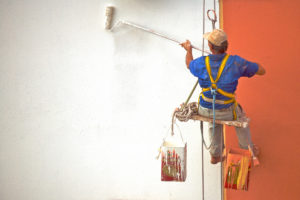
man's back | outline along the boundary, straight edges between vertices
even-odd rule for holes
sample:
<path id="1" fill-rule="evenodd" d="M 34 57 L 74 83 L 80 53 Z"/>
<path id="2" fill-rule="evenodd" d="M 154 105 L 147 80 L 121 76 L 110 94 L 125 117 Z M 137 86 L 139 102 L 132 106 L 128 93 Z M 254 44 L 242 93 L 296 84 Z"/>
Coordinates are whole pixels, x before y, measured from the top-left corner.
<path id="1" fill-rule="evenodd" d="M 256 63 L 250 62 L 238 56 L 234 55 L 229 57 L 224 68 L 222 73 L 217 83 L 217 87 L 229 93 L 234 93 L 237 87 L 238 83 L 238 79 L 241 77 L 252 77 L 257 72 L 259 67 Z M 191 72 L 194 76 L 198 77 L 200 86 L 203 88 L 207 88 L 211 87 L 211 81 L 207 69 L 205 62 L 206 56 L 202 56 L 190 62 L 189 68 Z M 221 63 L 224 58 L 226 53 L 221 54 L 209 55 L 209 63 L 211 70 L 211 74 L 214 80 L 215 80 L 219 71 Z M 200 105 L 206 108 L 212 108 L 212 103 L 205 101 L 201 97 L 200 101 Z M 233 104 L 216 104 L 216 109 L 228 108 Z M 220 100 L 229 100 L 229 98 L 223 95 L 218 93 L 216 98 Z M 212 98 L 211 91 L 207 91 L 203 93 L 207 98 Z"/>

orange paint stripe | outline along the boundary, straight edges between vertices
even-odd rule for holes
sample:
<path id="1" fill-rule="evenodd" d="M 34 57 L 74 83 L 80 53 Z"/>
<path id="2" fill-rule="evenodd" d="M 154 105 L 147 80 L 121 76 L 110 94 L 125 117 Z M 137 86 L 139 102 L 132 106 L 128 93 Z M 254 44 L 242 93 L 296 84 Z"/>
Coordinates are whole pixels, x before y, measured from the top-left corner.
<path id="1" fill-rule="evenodd" d="M 219 17 L 220 21 L 219 24 L 221 25 L 219 25 L 221 30 L 222 28 L 223 30 L 223 0 L 219 0 Z"/>

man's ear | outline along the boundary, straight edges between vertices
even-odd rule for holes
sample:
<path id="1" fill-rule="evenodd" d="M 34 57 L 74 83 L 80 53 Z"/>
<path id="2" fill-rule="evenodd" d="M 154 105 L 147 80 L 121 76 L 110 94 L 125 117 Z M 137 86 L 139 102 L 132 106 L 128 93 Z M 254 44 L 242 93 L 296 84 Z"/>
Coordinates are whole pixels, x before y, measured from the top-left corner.
<path id="1" fill-rule="evenodd" d="M 208 40 L 208 45 L 211 52 L 213 52 L 213 46 Z"/>

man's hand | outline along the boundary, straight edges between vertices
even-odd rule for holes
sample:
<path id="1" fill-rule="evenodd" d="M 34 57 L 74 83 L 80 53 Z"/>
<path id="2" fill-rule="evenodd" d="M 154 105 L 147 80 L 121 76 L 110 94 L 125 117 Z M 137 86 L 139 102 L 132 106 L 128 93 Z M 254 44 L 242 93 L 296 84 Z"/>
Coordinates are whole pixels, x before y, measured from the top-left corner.
<path id="1" fill-rule="evenodd" d="M 261 64 L 257 63 L 259 68 L 257 72 L 256 71 L 256 75 L 263 75 L 267 72 L 266 71 L 262 66 Z"/>
<path id="2" fill-rule="evenodd" d="M 189 70 L 189 65 L 190 63 L 193 59 L 192 50 L 192 46 L 190 41 L 188 40 L 186 40 L 186 42 L 179 44 L 187 51 L 186 56 L 186 65 Z"/>
<path id="3" fill-rule="evenodd" d="M 186 42 L 180 44 L 185 50 L 189 52 L 192 51 L 192 46 L 190 41 L 188 40 L 186 40 Z"/>

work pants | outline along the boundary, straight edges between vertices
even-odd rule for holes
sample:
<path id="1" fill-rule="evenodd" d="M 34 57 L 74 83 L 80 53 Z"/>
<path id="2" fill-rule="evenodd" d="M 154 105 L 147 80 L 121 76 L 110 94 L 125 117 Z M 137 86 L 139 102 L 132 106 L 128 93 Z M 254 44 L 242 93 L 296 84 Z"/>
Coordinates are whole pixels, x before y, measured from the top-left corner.
<path id="1" fill-rule="evenodd" d="M 219 124 L 215 124 L 215 133 L 213 133 L 213 123 L 208 123 L 209 138 L 210 138 L 211 145 L 210 152 L 211 156 L 218 157 L 222 155 L 221 146 L 224 148 L 224 143 L 221 145 L 221 142 L 224 142 L 223 139 L 223 125 Z M 238 139 L 239 145 L 242 149 L 248 149 L 248 144 L 252 149 L 253 145 L 253 144 L 251 140 L 251 136 L 249 126 L 245 128 L 235 127 L 236 133 Z M 215 110 L 215 113 L 216 119 L 230 121 L 232 121 L 234 117 L 233 118 L 233 113 L 234 105 L 231 106 L 231 107 L 223 109 Z M 199 111 L 198 109 L 199 114 L 206 117 L 213 118 L 213 110 L 199 106 Z M 237 119 L 245 118 L 246 116 L 242 109 L 240 105 L 238 105 L 236 109 Z"/>

